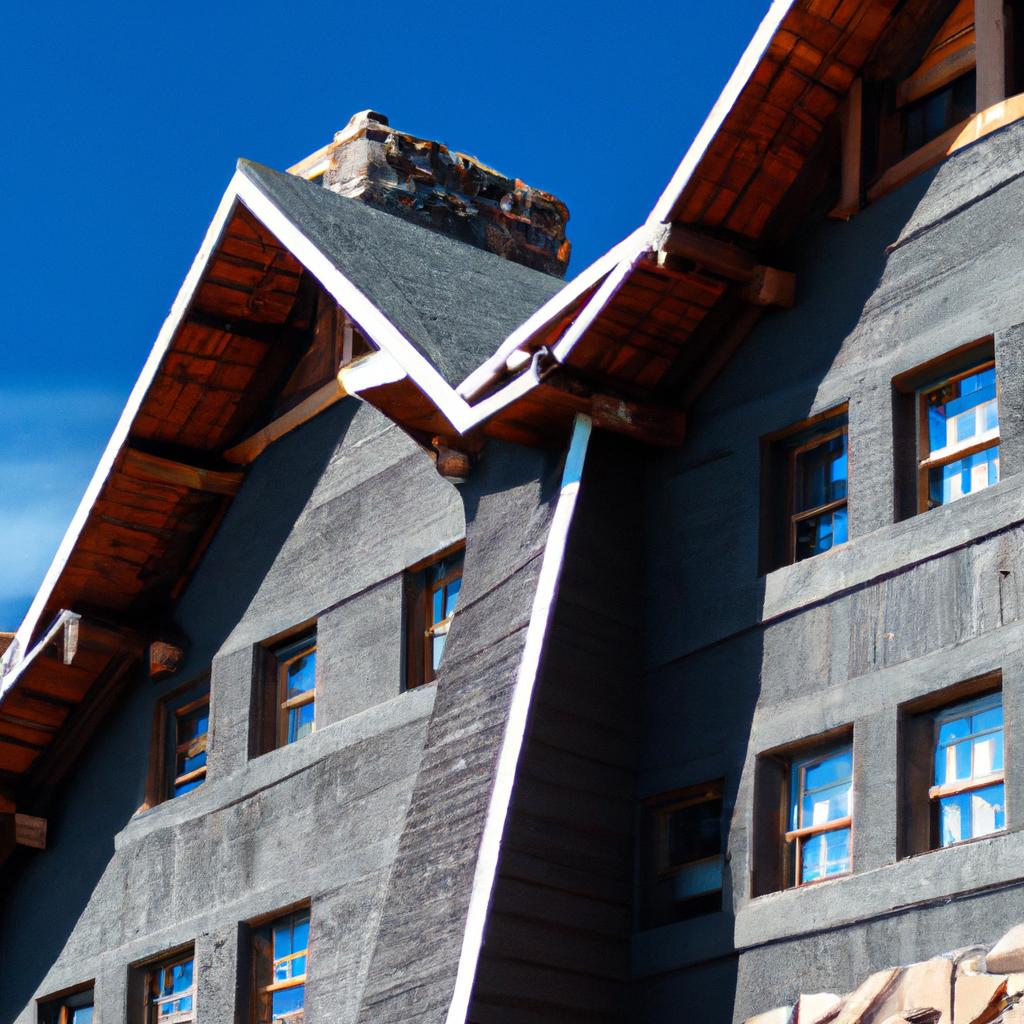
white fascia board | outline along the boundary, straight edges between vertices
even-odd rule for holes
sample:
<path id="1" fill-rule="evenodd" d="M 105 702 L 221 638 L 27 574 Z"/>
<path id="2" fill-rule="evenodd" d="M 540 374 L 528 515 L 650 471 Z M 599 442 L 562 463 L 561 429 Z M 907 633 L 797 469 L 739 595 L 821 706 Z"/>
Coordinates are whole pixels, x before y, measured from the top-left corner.
<path id="1" fill-rule="evenodd" d="M 343 367 L 338 372 L 338 381 L 347 394 L 360 397 L 362 392 L 401 381 L 408 376 L 404 370 L 390 354 L 383 350 L 379 350 Z"/>
<path id="2" fill-rule="evenodd" d="M 127 439 L 133 422 L 182 321 L 209 260 L 229 220 L 236 201 L 237 185 L 241 176 L 236 172 L 223 196 L 192 265 L 175 299 L 82 498 L 40 587 L 11 645 L 15 656 L 7 663 L 10 668 L 18 663 L 45 607 L 79 537 L 91 510 L 112 469 L 114 462 Z"/>
<path id="3" fill-rule="evenodd" d="M 766 51 L 785 17 L 797 0 L 774 0 L 708 116 L 648 218 L 647 224 L 662 224 L 668 219 L 675 204 L 689 183 L 695 171 Z"/>
<path id="4" fill-rule="evenodd" d="M 466 1024 L 486 924 L 497 874 L 503 836 L 509 812 L 542 657 L 554 611 L 571 525 L 577 502 L 592 425 L 589 417 L 581 414 L 576 416 L 572 437 L 564 466 L 560 491 L 546 541 L 522 654 L 507 718 L 477 858 L 453 995 L 446 1018 L 446 1024 Z"/>
<path id="5" fill-rule="evenodd" d="M 256 184 L 243 175 L 239 175 L 238 198 L 252 213 L 327 290 L 377 347 L 388 352 L 434 403 L 459 433 L 464 433 L 473 425 L 474 419 L 469 406 L 447 383 L 434 367 L 362 291 L 357 288 L 309 238 L 278 207 Z"/>
<path id="6" fill-rule="evenodd" d="M 502 371 L 509 356 L 529 341 L 534 334 L 553 323 L 573 302 L 607 275 L 632 248 L 638 238 L 646 233 L 646 226 L 636 230 L 584 270 L 554 295 L 508 336 L 495 353 L 470 374 L 456 389 L 459 394 L 468 400 Z"/>

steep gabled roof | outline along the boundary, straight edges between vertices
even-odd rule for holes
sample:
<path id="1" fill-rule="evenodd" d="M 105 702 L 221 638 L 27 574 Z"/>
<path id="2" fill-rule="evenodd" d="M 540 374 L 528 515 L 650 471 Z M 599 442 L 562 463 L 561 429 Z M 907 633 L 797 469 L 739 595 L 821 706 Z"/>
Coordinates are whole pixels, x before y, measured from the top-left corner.
<path id="1" fill-rule="evenodd" d="M 260 189 L 296 227 L 393 323 L 453 388 L 497 348 L 504 338 L 564 286 L 561 280 L 410 223 L 295 176 L 242 160 L 237 170 Z"/>

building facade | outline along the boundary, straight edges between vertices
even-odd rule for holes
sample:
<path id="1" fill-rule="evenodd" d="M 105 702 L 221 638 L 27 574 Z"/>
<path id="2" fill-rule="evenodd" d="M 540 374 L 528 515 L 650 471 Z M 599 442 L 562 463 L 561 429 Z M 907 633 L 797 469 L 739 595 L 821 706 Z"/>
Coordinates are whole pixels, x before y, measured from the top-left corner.
<path id="1" fill-rule="evenodd" d="M 0 704 L 0 1021 L 320 1022 L 745 1021 L 1012 1021 L 1023 962 L 983 953 L 1024 917 L 1024 744 L 1020 744 L 1024 299 L 1019 289 L 1024 182 L 1023 11 L 987 0 L 777 0 L 648 222 L 566 285 L 565 208 L 555 199 L 365 113 L 288 175 L 242 161 L 56 560 L 5 658 Z M 940 995 L 887 968 L 926 963 Z M 980 1006 L 954 998 L 970 973 Z"/>

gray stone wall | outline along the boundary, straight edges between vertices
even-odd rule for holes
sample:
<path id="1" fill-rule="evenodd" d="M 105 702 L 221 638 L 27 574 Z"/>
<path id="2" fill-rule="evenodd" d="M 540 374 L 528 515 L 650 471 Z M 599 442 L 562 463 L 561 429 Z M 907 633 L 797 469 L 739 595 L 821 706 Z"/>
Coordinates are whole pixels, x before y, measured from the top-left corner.
<path id="1" fill-rule="evenodd" d="M 391 869 L 419 772 L 437 687 L 403 692 L 402 571 L 465 535 L 463 499 L 408 437 L 369 407 L 350 399 L 271 447 L 257 462 L 179 605 L 178 620 L 191 642 L 187 662 L 173 679 L 158 685 L 142 677 L 87 749 L 50 817 L 49 848 L 42 854 L 22 854 L 5 868 L 0 901 L 0 1021 L 35 1024 L 35 999 L 95 979 L 97 1020 L 108 1024 L 136 1020 L 131 965 L 191 942 L 197 955 L 199 1020 L 231 1021 L 239 1010 L 246 981 L 243 923 L 302 901 L 311 901 L 314 941 L 307 993 L 310 1020 L 355 1019 Z M 248 756 L 254 649 L 261 641 L 314 618 L 318 620 L 317 732 L 305 740 L 255 758 Z M 193 792 L 142 813 L 155 704 L 163 695 L 210 670 L 212 729 L 207 782 Z"/>
<path id="2" fill-rule="evenodd" d="M 1024 380 L 1021 376 L 1024 244 L 1024 127 L 1017 124 L 970 148 L 845 223 L 820 224 L 797 244 L 798 303 L 794 310 L 769 314 L 694 411 L 685 449 L 653 458 L 648 478 L 646 692 L 640 797 L 720 777 L 727 789 L 729 875 L 722 914 L 642 932 L 633 938 L 637 1020 L 678 1020 L 668 1008 L 686 1005 L 688 1022 L 721 1022 L 794 1001 L 800 991 L 846 991 L 874 970 L 976 942 L 991 943 L 1024 912 L 1024 745 L 1019 743 L 1024 685 L 1021 542 L 1024 537 Z M 900 860 L 897 845 L 900 762 L 898 710 L 903 703 L 995 669 L 1002 672 L 1007 736 L 1007 832 L 970 844 Z M 1001 396 L 1003 481 L 942 509 L 897 521 L 892 378 L 986 335 L 994 337 Z M 855 762 L 854 874 L 819 885 L 754 897 L 750 879 L 758 826 L 752 801 L 758 754 L 841 726 L 852 726 Z M 844 548 L 759 576 L 761 437 L 842 403 L 849 403 L 851 540 Z"/>

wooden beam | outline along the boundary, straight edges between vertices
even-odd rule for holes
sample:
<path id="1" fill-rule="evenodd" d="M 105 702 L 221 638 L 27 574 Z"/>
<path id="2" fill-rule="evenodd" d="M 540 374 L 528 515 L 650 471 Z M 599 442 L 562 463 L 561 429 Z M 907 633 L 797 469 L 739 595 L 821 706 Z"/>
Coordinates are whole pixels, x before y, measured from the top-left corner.
<path id="1" fill-rule="evenodd" d="M 238 444 L 224 451 L 223 458 L 229 462 L 242 465 L 247 465 L 254 461 L 269 445 L 305 423 L 349 394 L 339 379 L 332 379 L 289 411 Z"/>
<path id="2" fill-rule="evenodd" d="M 47 822 L 46 818 L 18 813 L 14 813 L 14 836 L 16 844 L 40 850 L 46 849 L 47 829 Z"/>
<path id="3" fill-rule="evenodd" d="M 626 435 L 644 443 L 664 447 L 679 447 L 684 440 L 686 420 L 684 412 L 676 409 L 645 403 L 629 402 L 610 396 L 597 394 L 590 397 L 591 417 L 595 427 Z"/>
<path id="4" fill-rule="evenodd" d="M 1007 56 L 1006 19 L 1004 11 L 1004 0 L 975 0 L 976 66 L 977 71 L 976 88 L 976 109 L 981 111 L 1005 99 L 1007 95 Z"/>
<path id="5" fill-rule="evenodd" d="M 863 80 L 858 78 L 853 83 L 844 102 L 841 112 L 841 189 L 838 203 L 829 215 L 834 218 L 847 219 L 860 210 L 862 191 L 863 117 Z"/>
<path id="6" fill-rule="evenodd" d="M 795 292 L 795 275 L 789 272 L 761 265 L 754 256 L 739 247 L 680 224 L 673 224 L 666 233 L 656 254 L 656 266 L 672 272 L 674 260 L 683 259 L 697 267 L 746 286 L 739 295 L 745 301 L 759 306 L 778 305 L 788 308 L 793 304 Z"/>
<path id="7" fill-rule="evenodd" d="M 148 647 L 148 672 L 151 679 L 157 681 L 175 673 L 182 663 L 184 656 L 184 652 L 182 648 L 165 641 L 154 641 Z"/>
<path id="8" fill-rule="evenodd" d="M 741 297 L 749 304 L 761 307 L 775 306 L 788 309 L 793 307 L 795 300 L 796 277 L 794 273 L 783 271 L 768 267 L 759 267 L 753 279 L 743 286 L 740 292 Z"/>
<path id="9" fill-rule="evenodd" d="M 752 279 L 758 268 L 758 261 L 749 253 L 739 247 L 680 224 L 672 224 L 659 246 L 659 263 L 661 254 L 683 258 L 730 280 L 746 282 Z"/>
<path id="10" fill-rule="evenodd" d="M 201 468 L 146 453 L 134 448 L 125 447 L 121 469 L 130 477 L 151 482 L 168 484 L 197 491 L 232 496 L 236 494 L 245 478 L 243 473 L 236 471 L 218 471 Z"/>
<path id="11" fill-rule="evenodd" d="M 285 344 L 291 347 L 305 348 L 310 342 L 312 337 L 312 328 L 297 328 L 287 324 L 275 324 L 230 317 L 208 311 L 198 307 L 192 307 L 187 315 L 185 322 L 265 344 Z"/>

